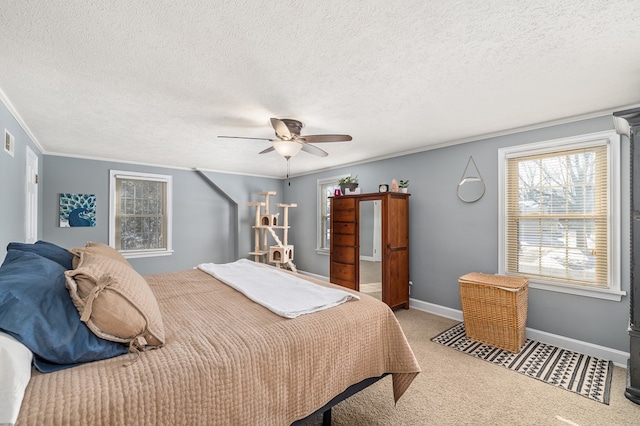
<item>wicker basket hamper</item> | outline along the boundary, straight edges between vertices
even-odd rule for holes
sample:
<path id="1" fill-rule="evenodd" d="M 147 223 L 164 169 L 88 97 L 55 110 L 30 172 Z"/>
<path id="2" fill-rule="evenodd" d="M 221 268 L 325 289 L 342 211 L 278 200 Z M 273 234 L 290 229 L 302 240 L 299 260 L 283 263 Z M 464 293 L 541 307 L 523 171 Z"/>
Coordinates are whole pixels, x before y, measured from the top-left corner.
<path id="1" fill-rule="evenodd" d="M 465 331 L 468 338 L 516 353 L 520 351 L 526 340 L 526 325 L 528 301 L 528 279 L 521 277 L 511 277 L 500 275 L 493 275 L 474 272 L 460 277 L 459 281 L 460 293 Z"/>

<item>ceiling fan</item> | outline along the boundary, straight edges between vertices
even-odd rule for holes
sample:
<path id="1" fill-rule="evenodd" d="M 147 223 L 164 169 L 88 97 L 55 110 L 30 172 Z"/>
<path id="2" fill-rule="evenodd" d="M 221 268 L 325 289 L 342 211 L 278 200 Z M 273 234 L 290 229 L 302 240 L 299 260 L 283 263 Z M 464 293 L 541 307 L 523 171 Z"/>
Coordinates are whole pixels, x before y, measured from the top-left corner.
<path id="1" fill-rule="evenodd" d="M 293 119 L 285 119 L 271 118 L 270 121 L 275 131 L 276 138 L 261 138 L 249 137 L 227 136 L 217 136 L 221 138 L 250 139 L 259 140 L 267 140 L 272 142 L 272 146 L 260 152 L 259 154 L 265 154 L 274 151 L 287 159 L 287 160 L 298 154 L 301 150 L 316 156 L 324 157 L 328 155 L 327 152 L 309 143 L 339 142 L 350 141 L 353 139 L 350 135 L 328 134 L 320 135 L 300 135 L 300 131 L 304 126 L 303 122 Z"/>

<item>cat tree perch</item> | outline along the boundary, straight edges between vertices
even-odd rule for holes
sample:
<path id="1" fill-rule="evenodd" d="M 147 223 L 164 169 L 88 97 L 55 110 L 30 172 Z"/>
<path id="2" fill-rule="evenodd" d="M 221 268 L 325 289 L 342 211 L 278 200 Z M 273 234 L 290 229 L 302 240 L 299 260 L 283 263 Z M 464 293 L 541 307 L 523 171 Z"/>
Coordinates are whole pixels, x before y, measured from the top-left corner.
<path id="1" fill-rule="evenodd" d="M 254 242 L 254 251 L 248 253 L 254 257 L 254 261 L 265 263 L 268 255 L 268 263 L 272 263 L 279 268 L 286 266 L 293 271 L 297 271 L 295 264 L 293 263 L 294 247 L 293 245 L 288 244 L 288 231 L 290 227 L 288 223 L 288 214 L 289 208 L 296 208 L 297 204 L 289 204 L 277 203 L 276 207 L 283 209 L 283 218 L 282 225 L 277 224 L 281 213 L 270 213 L 269 197 L 276 195 L 276 191 L 258 192 L 259 195 L 264 197 L 264 201 L 252 202 L 247 203 L 249 207 L 255 207 Z M 269 234 L 276 244 L 268 247 Z M 278 235 L 277 230 L 281 230 L 282 234 L 282 240 Z"/>

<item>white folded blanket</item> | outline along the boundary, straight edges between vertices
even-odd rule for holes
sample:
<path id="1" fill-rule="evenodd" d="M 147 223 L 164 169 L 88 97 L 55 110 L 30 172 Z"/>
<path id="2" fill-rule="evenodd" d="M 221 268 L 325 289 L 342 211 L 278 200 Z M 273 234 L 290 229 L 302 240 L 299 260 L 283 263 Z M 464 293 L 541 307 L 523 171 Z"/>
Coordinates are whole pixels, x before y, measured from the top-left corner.
<path id="1" fill-rule="evenodd" d="M 353 299 L 360 299 L 357 295 L 342 290 L 321 286 L 272 267 L 245 259 L 241 259 L 235 262 L 224 264 L 204 263 L 196 266 L 201 270 L 211 275 L 240 292 L 253 301 L 265 307 L 278 315 L 288 318 L 294 318 L 300 315 L 327 309 Z"/>

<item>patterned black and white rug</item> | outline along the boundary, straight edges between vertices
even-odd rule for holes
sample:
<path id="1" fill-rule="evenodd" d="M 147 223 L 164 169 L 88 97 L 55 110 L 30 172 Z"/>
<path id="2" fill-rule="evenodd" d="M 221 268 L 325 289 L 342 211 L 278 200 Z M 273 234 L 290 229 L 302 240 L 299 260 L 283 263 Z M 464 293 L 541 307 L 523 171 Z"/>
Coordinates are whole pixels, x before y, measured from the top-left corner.
<path id="1" fill-rule="evenodd" d="M 464 324 L 460 323 L 430 339 L 435 342 L 539 380 L 608 405 L 610 396 L 610 389 L 613 366 L 611 361 L 603 360 L 543 343 L 528 339 L 519 353 L 512 353 L 492 346 L 468 339 L 465 334 Z"/>

